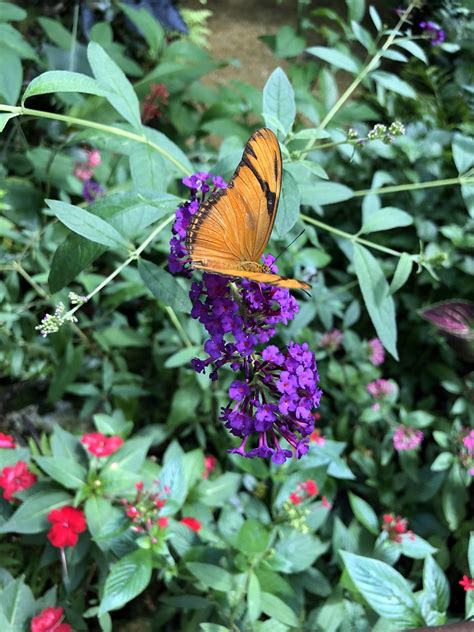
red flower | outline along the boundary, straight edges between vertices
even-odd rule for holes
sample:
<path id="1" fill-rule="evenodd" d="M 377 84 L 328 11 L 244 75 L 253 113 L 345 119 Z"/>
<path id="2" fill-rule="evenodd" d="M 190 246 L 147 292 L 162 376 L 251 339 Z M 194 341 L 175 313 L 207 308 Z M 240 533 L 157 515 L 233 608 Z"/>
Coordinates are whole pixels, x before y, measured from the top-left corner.
<path id="1" fill-rule="evenodd" d="M 55 608 L 51 607 L 45 609 L 38 615 L 33 618 L 31 622 L 31 632 L 72 632 L 72 627 L 66 623 L 61 623 L 63 616 L 63 609 L 60 607 Z"/>
<path id="2" fill-rule="evenodd" d="M 325 444 L 326 442 L 326 438 L 322 435 L 320 430 L 316 429 L 311 433 L 310 437 L 310 441 L 316 443 L 316 445 L 320 445 L 321 446 Z"/>
<path id="3" fill-rule="evenodd" d="M 2 469 L 0 476 L 0 488 L 3 488 L 3 497 L 7 500 L 12 500 L 14 493 L 27 489 L 33 485 L 36 482 L 37 478 L 33 473 L 28 470 L 27 464 L 23 461 L 19 461 L 13 466 L 8 466 Z"/>
<path id="4" fill-rule="evenodd" d="M 197 532 L 201 530 L 202 525 L 200 521 L 192 517 L 183 517 L 180 522 L 185 525 L 193 531 Z"/>
<path id="5" fill-rule="evenodd" d="M 290 502 L 294 505 L 299 505 L 302 501 L 302 497 L 300 496 L 295 492 L 294 492 L 290 494 L 289 498 Z"/>
<path id="6" fill-rule="evenodd" d="M 202 479 L 207 479 L 209 475 L 215 468 L 217 463 L 217 458 L 212 455 L 206 455 L 204 459 L 205 470 L 202 475 Z"/>
<path id="7" fill-rule="evenodd" d="M 95 433 L 87 433 L 82 436 L 81 441 L 87 448 L 89 452 L 98 457 L 102 457 L 109 456 L 117 451 L 121 447 L 124 442 L 122 438 L 116 435 L 108 437 L 101 433 L 97 432 Z"/>
<path id="8" fill-rule="evenodd" d="M 166 517 L 160 517 L 157 521 L 157 525 L 161 528 L 165 528 L 167 527 L 169 523 L 169 519 Z"/>
<path id="9" fill-rule="evenodd" d="M 169 93 L 166 87 L 162 82 L 157 84 L 151 84 L 148 95 L 144 98 L 142 113 L 142 122 L 146 123 L 163 115 L 159 108 L 168 104 Z"/>
<path id="10" fill-rule="evenodd" d="M 301 484 L 301 488 L 305 491 L 308 496 L 314 496 L 318 494 L 319 492 L 317 485 L 313 480 L 310 479 L 305 482 Z"/>
<path id="11" fill-rule="evenodd" d="M 12 435 L 5 434 L 0 432 L 0 448 L 3 449 L 12 449 L 16 448 L 16 444 L 14 440 Z"/>
<path id="12" fill-rule="evenodd" d="M 322 505 L 324 508 L 331 509 L 332 507 L 332 503 L 328 500 L 326 496 L 322 496 Z"/>
<path id="13" fill-rule="evenodd" d="M 59 548 L 63 548 L 69 546 L 76 546 L 78 539 L 78 535 L 86 530 L 87 526 L 84 514 L 82 511 L 71 506 L 66 506 L 62 508 L 53 510 L 47 516 L 49 522 L 53 525 L 48 533 L 48 538 L 52 545 Z"/>
<path id="14" fill-rule="evenodd" d="M 411 539 L 415 539 L 413 532 L 407 528 L 408 526 L 408 520 L 398 515 L 390 514 L 383 514 L 383 520 L 382 531 L 386 531 L 390 540 L 398 543 L 402 543 L 402 535 L 407 535 Z"/>
<path id="15" fill-rule="evenodd" d="M 469 578 L 468 576 L 464 575 L 462 579 L 458 582 L 464 589 L 466 591 L 470 590 L 474 590 L 474 578 Z"/>

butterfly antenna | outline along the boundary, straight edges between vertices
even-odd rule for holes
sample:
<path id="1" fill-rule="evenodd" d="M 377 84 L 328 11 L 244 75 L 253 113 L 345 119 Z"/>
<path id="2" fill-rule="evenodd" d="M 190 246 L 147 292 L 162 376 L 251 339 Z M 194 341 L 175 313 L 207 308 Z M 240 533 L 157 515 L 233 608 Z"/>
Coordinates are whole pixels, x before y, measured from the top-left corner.
<path id="1" fill-rule="evenodd" d="M 275 259 L 275 261 L 279 259 L 286 250 L 302 236 L 305 231 L 305 229 L 303 229 L 285 248 L 281 251 Z"/>

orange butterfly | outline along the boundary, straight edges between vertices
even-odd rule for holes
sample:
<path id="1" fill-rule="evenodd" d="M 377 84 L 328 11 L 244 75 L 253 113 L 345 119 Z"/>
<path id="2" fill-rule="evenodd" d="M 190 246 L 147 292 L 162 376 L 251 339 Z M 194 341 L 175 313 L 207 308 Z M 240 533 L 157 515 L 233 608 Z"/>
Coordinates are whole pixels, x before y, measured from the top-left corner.
<path id="1" fill-rule="evenodd" d="M 245 147 L 241 161 L 230 181 L 227 188 L 210 196 L 201 206 L 192 218 L 188 228 L 185 243 L 189 255 L 191 267 L 226 276 L 247 278 L 253 281 L 293 289 L 309 289 L 311 285 L 298 280 L 286 278 L 272 272 L 259 261 L 269 241 L 276 216 L 281 189 L 282 171 L 282 162 L 280 148 L 275 134 L 270 129 L 262 128 L 252 135 Z"/>

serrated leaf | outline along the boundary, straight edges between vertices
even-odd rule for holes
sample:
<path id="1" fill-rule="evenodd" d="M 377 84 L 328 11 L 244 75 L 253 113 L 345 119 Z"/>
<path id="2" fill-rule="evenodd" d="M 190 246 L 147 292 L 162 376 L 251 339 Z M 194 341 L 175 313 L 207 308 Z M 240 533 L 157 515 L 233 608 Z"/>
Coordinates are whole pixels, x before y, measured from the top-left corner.
<path id="1" fill-rule="evenodd" d="M 354 58 L 336 49 L 322 46 L 314 46 L 306 49 L 306 52 L 323 60 L 338 68 L 345 70 L 352 73 L 358 73 L 360 68 L 359 64 L 355 60 Z"/>
<path id="2" fill-rule="evenodd" d="M 124 73 L 99 44 L 95 42 L 90 42 L 87 49 L 87 57 L 93 73 L 99 84 L 105 90 L 105 96 L 114 109 L 127 121 L 135 128 L 141 129 L 141 120 L 139 102 L 136 93 Z"/>
<path id="3" fill-rule="evenodd" d="M 138 265 L 140 275 L 146 285 L 153 295 L 165 304 L 177 311 L 189 313 L 191 309 L 191 302 L 186 292 L 178 282 L 176 278 L 155 264 L 144 259 L 140 259 Z"/>
<path id="4" fill-rule="evenodd" d="M 27 98 L 43 94 L 67 92 L 81 93 L 90 94 L 98 96 L 105 96 L 106 92 L 95 79 L 81 73 L 61 70 L 54 70 L 43 73 L 32 80 L 27 87 L 21 101 L 23 106 Z"/>
<path id="5" fill-rule="evenodd" d="M 409 585 L 403 576 L 387 564 L 381 561 L 364 557 L 351 553 L 340 551 L 345 567 L 356 587 L 374 610 L 381 616 L 392 621 L 396 621 L 399 626 L 409 627 L 415 627 L 424 623 L 423 619 Z"/>
<path id="6" fill-rule="evenodd" d="M 266 83 L 263 90 L 263 115 L 269 114 L 275 117 L 280 123 L 284 129 L 286 134 L 291 130 L 296 114 L 296 108 L 293 88 L 284 71 L 278 67 L 272 73 Z M 270 123 L 269 127 L 275 129 Z"/>
<path id="7" fill-rule="evenodd" d="M 430 554 L 425 559 L 423 570 L 423 590 L 425 591 L 433 609 L 444 613 L 448 607 L 450 599 L 450 589 L 448 581 L 442 569 L 436 562 Z"/>
<path id="8" fill-rule="evenodd" d="M 379 263 L 368 250 L 354 242 L 354 266 L 364 301 L 377 334 L 384 346 L 397 361 L 398 357 L 396 344 L 397 336 L 395 313 L 395 305 L 382 269 Z"/>
<path id="9" fill-rule="evenodd" d="M 0 533 L 38 533 L 45 530 L 48 526 L 47 515 L 51 510 L 61 507 L 67 504 L 72 500 L 70 495 L 63 491 L 58 490 L 46 491 L 42 490 L 29 496 L 18 508 L 14 513 L 0 528 Z"/>
<path id="10" fill-rule="evenodd" d="M 50 457 L 46 456 L 40 456 L 35 458 L 35 460 L 43 471 L 60 484 L 69 489 L 78 489 L 84 485 L 86 481 L 87 475 L 87 470 L 74 460 L 68 458 L 55 456 Z"/>
<path id="11" fill-rule="evenodd" d="M 99 613 L 102 614 L 111 610 L 116 610 L 120 608 L 143 592 L 150 582 L 152 570 L 151 552 L 142 548 L 127 555 L 113 565 L 109 574 L 105 582 L 103 596 L 100 605 Z"/>
<path id="12" fill-rule="evenodd" d="M 400 209 L 393 207 L 384 207 L 372 214 L 365 220 L 359 232 L 363 234 L 380 231 L 389 230 L 396 228 L 407 226 L 413 224 L 413 219 L 411 215 Z"/>
<path id="13" fill-rule="evenodd" d="M 278 597 L 268 592 L 261 592 L 261 608 L 264 613 L 280 622 L 298 629 L 300 628 L 300 621 L 292 609 L 282 600 Z"/>
<path id="14" fill-rule="evenodd" d="M 357 520 L 371 533 L 376 536 L 379 534 L 380 530 L 379 522 L 376 513 L 368 503 L 363 499 L 350 492 L 349 493 L 349 499 L 352 510 Z"/>
<path id="15" fill-rule="evenodd" d="M 227 592 L 233 590 L 234 586 L 234 578 L 228 571 L 215 565 L 197 562 L 189 562 L 185 565 L 195 577 L 206 586 L 215 590 L 223 592 Z"/>
<path id="16" fill-rule="evenodd" d="M 111 225 L 96 215 L 76 206 L 57 200 L 46 200 L 46 202 L 59 220 L 66 226 L 75 233 L 93 242 L 112 248 L 129 248 L 129 244 L 125 238 Z"/>
<path id="17" fill-rule="evenodd" d="M 276 234 L 280 237 L 282 237 L 291 230 L 298 220 L 300 208 L 300 195 L 297 183 L 293 177 L 288 171 L 283 170 L 282 188 L 275 225 Z"/>

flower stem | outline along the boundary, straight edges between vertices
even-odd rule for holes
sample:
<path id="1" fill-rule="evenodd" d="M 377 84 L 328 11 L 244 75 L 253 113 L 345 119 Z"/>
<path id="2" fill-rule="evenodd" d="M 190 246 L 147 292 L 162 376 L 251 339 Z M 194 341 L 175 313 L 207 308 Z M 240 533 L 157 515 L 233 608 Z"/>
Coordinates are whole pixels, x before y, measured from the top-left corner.
<path id="1" fill-rule="evenodd" d="M 325 116 L 317 128 L 319 130 L 325 129 L 330 122 L 357 88 L 366 76 L 374 69 L 385 52 L 393 43 L 403 25 L 417 2 L 413 0 L 402 15 L 399 21 L 380 49 L 372 58 L 362 70 Z M 308 151 L 313 146 L 314 140 L 309 140 L 304 151 Z"/>
<path id="2" fill-rule="evenodd" d="M 169 306 L 165 306 L 165 310 L 167 313 L 171 321 L 175 327 L 178 333 L 181 337 L 186 347 L 191 348 L 193 345 L 177 316 L 173 309 Z"/>
<path id="3" fill-rule="evenodd" d="M 75 125 L 94 129 L 126 138 L 133 141 L 144 144 L 161 154 L 165 158 L 172 163 L 185 175 L 190 175 L 189 170 L 166 150 L 149 140 L 144 134 L 140 135 L 132 132 L 115 127 L 83 119 L 68 116 L 55 113 L 32 109 L 20 106 L 11 106 L 4 104 L 0 104 L 0 111 L 9 112 L 19 115 L 28 115 L 61 121 L 69 125 Z"/>
<path id="4" fill-rule="evenodd" d="M 460 184 L 470 184 L 474 183 L 474 178 L 463 176 L 458 176 L 460 177 L 416 183 L 388 186 L 379 188 L 359 190 L 352 193 L 354 197 L 364 196 L 370 194 L 382 194 L 399 192 L 415 190 Z"/>

